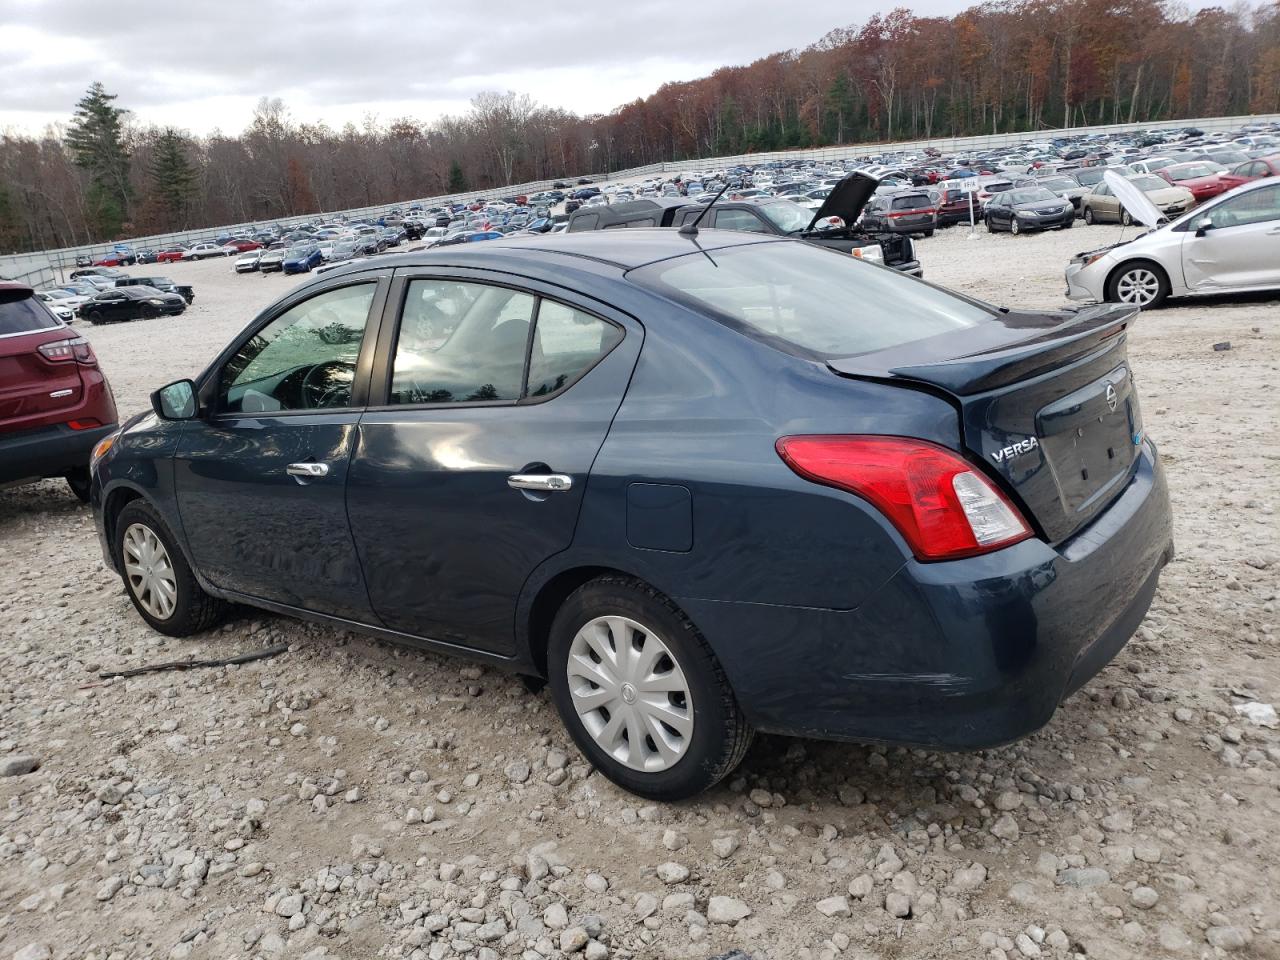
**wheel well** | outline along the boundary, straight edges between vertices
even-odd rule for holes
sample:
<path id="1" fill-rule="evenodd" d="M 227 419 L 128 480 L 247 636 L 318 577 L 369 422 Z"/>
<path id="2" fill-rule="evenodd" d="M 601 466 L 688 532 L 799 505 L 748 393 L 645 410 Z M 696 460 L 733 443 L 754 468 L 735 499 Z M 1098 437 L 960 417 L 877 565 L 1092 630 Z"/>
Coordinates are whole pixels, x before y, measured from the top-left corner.
<path id="1" fill-rule="evenodd" d="M 573 592 L 586 583 L 599 577 L 609 575 L 630 576 L 624 572 L 608 567 L 593 566 L 573 568 L 559 573 L 541 587 L 531 606 L 528 622 L 528 647 L 534 663 L 544 678 L 547 674 L 547 656 L 550 630 L 556 614 L 563 603 Z"/>
<path id="2" fill-rule="evenodd" d="M 1113 295 L 1113 286 L 1122 271 L 1133 266 L 1141 265 L 1150 268 L 1156 273 L 1163 278 L 1166 284 L 1170 283 L 1170 279 L 1166 270 L 1157 262 L 1143 258 L 1136 258 L 1118 264 L 1109 272 L 1104 289 L 1104 294 L 1109 297 Z"/>
<path id="3" fill-rule="evenodd" d="M 135 490 L 127 487 L 121 487 L 109 494 L 104 504 L 103 514 L 105 531 L 109 547 L 114 557 L 115 545 L 115 528 L 118 517 L 126 505 L 134 500 L 142 498 L 142 494 Z"/>

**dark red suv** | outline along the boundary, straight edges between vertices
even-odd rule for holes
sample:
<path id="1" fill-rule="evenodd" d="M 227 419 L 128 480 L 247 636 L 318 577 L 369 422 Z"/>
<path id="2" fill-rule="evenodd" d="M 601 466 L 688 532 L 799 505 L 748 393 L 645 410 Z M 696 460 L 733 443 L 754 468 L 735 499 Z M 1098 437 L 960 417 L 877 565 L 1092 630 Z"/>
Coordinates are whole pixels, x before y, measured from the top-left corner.
<path id="1" fill-rule="evenodd" d="M 89 497 L 89 462 L 94 445 L 117 429 L 117 413 L 112 393 L 89 342 L 54 316 L 27 285 L 0 281 L 0 487 L 50 477 L 65 477 L 74 493 L 86 502 Z"/>

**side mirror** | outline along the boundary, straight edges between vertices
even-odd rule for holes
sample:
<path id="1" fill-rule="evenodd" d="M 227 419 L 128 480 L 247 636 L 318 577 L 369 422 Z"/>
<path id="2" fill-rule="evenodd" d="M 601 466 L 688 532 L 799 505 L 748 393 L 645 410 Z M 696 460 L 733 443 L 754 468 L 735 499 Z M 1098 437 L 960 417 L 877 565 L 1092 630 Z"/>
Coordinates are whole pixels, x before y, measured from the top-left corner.
<path id="1" fill-rule="evenodd" d="M 194 419 L 197 415 L 198 405 L 194 383 L 189 378 L 172 383 L 157 390 L 151 394 L 151 404 L 154 411 L 159 417 L 166 420 L 177 421 Z"/>
<path id="2" fill-rule="evenodd" d="M 1200 238 L 1205 236 L 1209 230 L 1213 229 L 1214 224 L 1211 217 L 1204 217 L 1195 223 L 1195 237 Z"/>

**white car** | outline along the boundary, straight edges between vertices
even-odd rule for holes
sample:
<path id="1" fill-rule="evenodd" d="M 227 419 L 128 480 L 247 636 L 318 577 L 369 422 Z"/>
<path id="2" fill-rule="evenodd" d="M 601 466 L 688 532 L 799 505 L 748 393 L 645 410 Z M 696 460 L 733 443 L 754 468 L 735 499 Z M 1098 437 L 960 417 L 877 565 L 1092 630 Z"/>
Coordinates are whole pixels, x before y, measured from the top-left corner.
<path id="1" fill-rule="evenodd" d="M 234 264 L 234 270 L 237 274 L 244 273 L 259 271 L 259 264 L 263 251 L 258 249 L 246 253 L 238 257 Z"/>
<path id="2" fill-rule="evenodd" d="M 36 296 L 58 319 L 67 324 L 71 323 L 75 318 L 76 314 L 74 309 L 61 300 L 52 296 L 47 291 L 37 291 Z"/>
<path id="3" fill-rule="evenodd" d="M 37 291 L 36 296 L 47 303 L 55 303 L 60 306 L 68 308 L 74 312 L 83 304 L 89 301 L 89 296 L 78 294 L 66 289 L 58 288 L 54 288 L 46 290 Z"/>
<path id="4" fill-rule="evenodd" d="M 215 243 L 201 243 L 195 245 L 183 252 L 182 259 L 197 260 L 213 257 L 223 257 L 228 255 L 228 248 Z"/>
<path id="5" fill-rule="evenodd" d="M 1123 178 L 1108 172 L 1107 180 L 1134 219 L 1154 229 L 1132 240 L 1075 256 L 1066 268 L 1067 296 L 1075 300 L 1116 302 L 1152 308 L 1170 297 L 1280 290 L 1280 181 L 1272 177 L 1246 183 L 1207 202 L 1170 223 L 1160 226 L 1160 213 L 1142 192 Z"/>

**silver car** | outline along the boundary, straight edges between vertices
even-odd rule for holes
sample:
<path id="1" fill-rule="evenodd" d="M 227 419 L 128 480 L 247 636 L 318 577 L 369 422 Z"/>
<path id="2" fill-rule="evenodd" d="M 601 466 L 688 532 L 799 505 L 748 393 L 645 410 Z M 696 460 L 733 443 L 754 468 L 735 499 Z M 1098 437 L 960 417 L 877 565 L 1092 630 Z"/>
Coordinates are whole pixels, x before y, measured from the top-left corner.
<path id="1" fill-rule="evenodd" d="M 1249 182 L 1217 197 L 1172 222 L 1124 243 L 1076 255 L 1066 268 L 1067 296 L 1074 300 L 1119 302 L 1145 307 L 1155 307 L 1170 296 L 1193 296 L 1280 289 L 1280 183 L 1273 178 Z M 1125 197 L 1125 204 L 1138 220 L 1149 221 L 1138 212 L 1146 198 L 1136 189 L 1134 198 Z M 1158 222 L 1159 214 L 1152 206 L 1149 226 Z"/>

